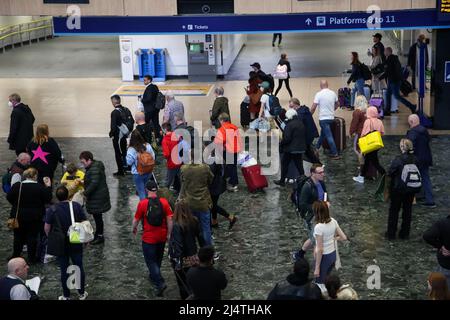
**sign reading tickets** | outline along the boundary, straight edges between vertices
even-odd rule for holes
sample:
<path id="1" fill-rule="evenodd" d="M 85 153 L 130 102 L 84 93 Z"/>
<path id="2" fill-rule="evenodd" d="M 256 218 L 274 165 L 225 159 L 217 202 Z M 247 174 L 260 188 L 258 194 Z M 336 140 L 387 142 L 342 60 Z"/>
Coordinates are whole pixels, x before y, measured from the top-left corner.
<path id="1" fill-rule="evenodd" d="M 253 15 L 209 15 L 187 16 L 152 16 L 148 17 L 140 16 L 84 16 L 81 11 L 77 25 L 69 22 L 74 17 L 54 17 L 54 27 L 56 35 L 97 35 L 101 34 L 120 35 L 167 34 L 218 34 L 233 33 L 237 34 L 254 33 L 297 32 L 337 32 L 357 30 L 381 30 L 450 28 L 450 21 L 439 21 L 435 8 L 421 10 L 382 11 L 369 13 L 362 12 L 315 13 L 301 14 L 275 14 Z M 449 0 L 442 0 L 442 5 L 446 4 Z"/>

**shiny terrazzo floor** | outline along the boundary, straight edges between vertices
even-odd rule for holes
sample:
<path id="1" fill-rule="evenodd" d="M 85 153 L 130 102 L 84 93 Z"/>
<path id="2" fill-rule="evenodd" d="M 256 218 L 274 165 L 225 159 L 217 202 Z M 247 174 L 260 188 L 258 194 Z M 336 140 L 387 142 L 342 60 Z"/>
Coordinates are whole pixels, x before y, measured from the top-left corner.
<path id="1" fill-rule="evenodd" d="M 434 221 L 448 214 L 447 205 L 449 199 L 447 175 L 450 171 L 450 164 L 447 160 L 450 141 L 448 136 L 434 137 L 432 144 L 436 166 L 430 170 L 438 209 L 428 210 L 414 205 L 411 240 L 388 242 L 383 238 L 387 217 L 387 204 L 379 202 L 372 195 L 376 187 L 374 181 L 358 186 L 351 179 L 356 170 L 357 162 L 352 151 L 347 149 L 342 160 L 333 162 L 326 161 L 326 179 L 332 206 L 332 213 L 352 241 L 340 247 L 343 268 L 338 270 L 343 282 L 352 284 L 363 299 L 424 299 L 426 295 L 426 277 L 436 266 L 434 250 L 425 244 L 421 237 L 423 231 Z M 292 267 L 290 252 L 306 239 L 306 233 L 287 199 L 289 189 L 281 189 L 271 183 L 264 193 L 248 194 L 240 174 L 240 192 L 224 194 L 219 202 L 229 211 L 239 215 L 239 220 L 232 232 L 228 232 L 226 221 L 221 220 L 221 228 L 214 233 L 215 245 L 222 256 L 216 265 L 225 271 L 230 283 L 222 296 L 226 299 L 265 299 L 276 282 L 284 278 Z M 116 169 L 110 140 L 105 138 L 57 138 L 67 160 L 74 160 L 82 150 L 92 150 L 97 158 L 105 162 L 113 208 L 105 217 L 106 243 L 102 246 L 92 246 L 85 250 L 84 261 L 87 277 L 89 299 L 156 299 L 147 280 L 147 271 L 142 254 L 139 239 L 135 239 L 131 232 L 131 221 L 137 202 L 131 176 L 119 179 L 112 178 L 112 173 Z M 45 265 L 31 267 L 30 274 L 45 276 L 40 293 L 42 299 L 56 299 L 61 293 L 57 264 L 53 262 Z M 13 236 L 2 223 L 0 227 L 0 260 L 3 265 L 11 252 Z M 175 278 L 166 258 L 161 269 L 169 287 L 165 294 L 167 299 L 179 299 Z M 381 268 L 381 290 L 369 290 L 366 285 L 368 266 L 376 264 Z M 399 137 L 386 137 L 385 141 L 386 147 L 381 153 L 381 163 L 386 167 L 397 151 Z M 13 153 L 7 150 L 7 146 L 3 140 L 0 144 L 0 168 L 6 168 L 14 159 Z M 6 219 L 10 206 L 2 195 L 0 203 L 2 221 Z M 156 172 L 161 181 L 164 174 L 164 165 L 160 165 Z M 58 167 L 57 178 L 62 173 Z M 311 261 L 311 252 L 307 256 Z M 276 177 L 269 177 L 271 181 Z"/>

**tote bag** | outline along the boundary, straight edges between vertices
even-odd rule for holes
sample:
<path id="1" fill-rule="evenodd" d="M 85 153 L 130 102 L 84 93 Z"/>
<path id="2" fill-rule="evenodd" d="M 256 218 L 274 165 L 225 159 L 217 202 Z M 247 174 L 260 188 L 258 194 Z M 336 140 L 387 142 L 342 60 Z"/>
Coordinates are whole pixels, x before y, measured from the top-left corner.
<path id="1" fill-rule="evenodd" d="M 367 154 L 380 149 L 384 147 L 383 141 L 381 135 L 382 134 L 378 131 L 371 131 L 371 132 L 363 137 L 359 138 L 358 143 L 362 154 Z"/>

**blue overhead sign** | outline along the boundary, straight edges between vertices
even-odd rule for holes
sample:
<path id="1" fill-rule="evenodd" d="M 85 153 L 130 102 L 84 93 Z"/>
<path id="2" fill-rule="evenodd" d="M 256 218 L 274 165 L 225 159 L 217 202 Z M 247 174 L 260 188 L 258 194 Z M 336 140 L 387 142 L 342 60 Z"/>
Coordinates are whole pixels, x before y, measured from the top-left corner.
<path id="1" fill-rule="evenodd" d="M 126 16 L 120 17 L 108 16 L 54 17 L 55 35 L 104 34 L 136 35 L 141 34 L 186 34 L 197 33 L 210 34 L 233 33 L 260 33 L 283 32 L 318 32 L 364 30 L 435 28 L 450 28 L 450 22 L 438 21 L 436 9 L 419 10 L 384 11 L 368 13 L 364 12 L 349 12 L 314 14 L 232 15 L 168 16 L 158 16 L 146 17 Z"/>
<path id="2" fill-rule="evenodd" d="M 450 61 L 446 61 L 445 66 L 445 77 L 444 81 L 447 83 L 450 83 Z"/>

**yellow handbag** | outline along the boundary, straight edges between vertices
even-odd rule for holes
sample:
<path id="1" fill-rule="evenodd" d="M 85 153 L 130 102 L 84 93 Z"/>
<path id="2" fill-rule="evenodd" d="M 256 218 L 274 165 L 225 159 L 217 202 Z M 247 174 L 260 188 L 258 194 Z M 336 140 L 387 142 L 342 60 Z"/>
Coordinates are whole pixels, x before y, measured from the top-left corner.
<path id="1" fill-rule="evenodd" d="M 363 137 L 359 138 L 358 142 L 361 153 L 365 155 L 366 154 L 380 149 L 384 147 L 383 141 L 381 135 L 382 134 L 378 131 L 373 131 Z"/>

